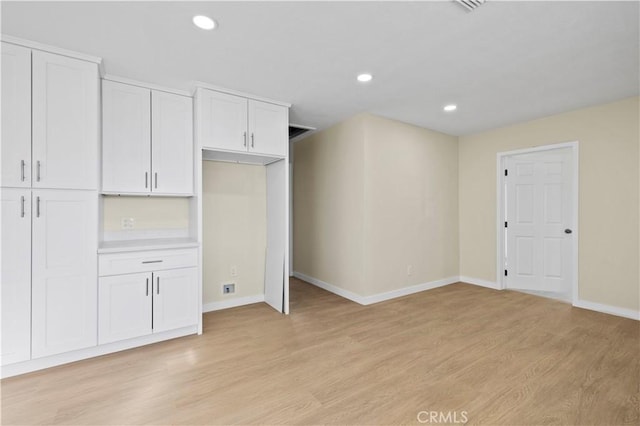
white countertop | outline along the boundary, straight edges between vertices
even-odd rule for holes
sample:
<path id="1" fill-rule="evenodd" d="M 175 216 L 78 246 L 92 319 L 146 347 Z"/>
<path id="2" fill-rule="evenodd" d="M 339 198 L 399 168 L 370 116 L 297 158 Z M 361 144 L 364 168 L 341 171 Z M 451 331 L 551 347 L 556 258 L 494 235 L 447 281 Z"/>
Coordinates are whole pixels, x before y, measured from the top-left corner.
<path id="1" fill-rule="evenodd" d="M 164 238 L 162 239 L 151 239 L 129 240 L 105 241 L 99 243 L 98 253 L 109 253 L 126 252 L 150 250 L 172 249 L 181 248 L 187 248 L 200 247 L 196 240 L 189 238 Z"/>

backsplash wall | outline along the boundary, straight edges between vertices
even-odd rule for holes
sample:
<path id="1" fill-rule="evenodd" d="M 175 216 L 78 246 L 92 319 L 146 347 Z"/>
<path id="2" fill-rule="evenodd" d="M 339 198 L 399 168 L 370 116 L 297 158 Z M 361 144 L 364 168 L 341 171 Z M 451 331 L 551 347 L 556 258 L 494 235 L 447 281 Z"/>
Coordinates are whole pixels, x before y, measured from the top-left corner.
<path id="1" fill-rule="evenodd" d="M 121 224 L 122 218 L 134 218 L 134 224 L 133 231 L 138 230 L 165 229 L 169 230 L 182 229 L 189 229 L 189 198 L 161 197 L 137 197 L 115 196 L 105 196 L 103 200 L 103 232 L 119 232 L 123 231 Z"/>

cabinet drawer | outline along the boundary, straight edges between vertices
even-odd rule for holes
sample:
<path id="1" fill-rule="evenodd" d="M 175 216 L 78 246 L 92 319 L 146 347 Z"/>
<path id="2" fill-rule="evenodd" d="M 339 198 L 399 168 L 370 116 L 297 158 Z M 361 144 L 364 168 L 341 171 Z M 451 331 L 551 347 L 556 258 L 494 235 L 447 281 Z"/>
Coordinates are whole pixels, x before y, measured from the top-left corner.
<path id="1" fill-rule="evenodd" d="M 131 273 L 145 272 L 197 266 L 197 249 L 194 248 L 190 249 L 162 250 L 136 252 L 99 254 L 99 275 L 104 276 L 117 275 Z"/>

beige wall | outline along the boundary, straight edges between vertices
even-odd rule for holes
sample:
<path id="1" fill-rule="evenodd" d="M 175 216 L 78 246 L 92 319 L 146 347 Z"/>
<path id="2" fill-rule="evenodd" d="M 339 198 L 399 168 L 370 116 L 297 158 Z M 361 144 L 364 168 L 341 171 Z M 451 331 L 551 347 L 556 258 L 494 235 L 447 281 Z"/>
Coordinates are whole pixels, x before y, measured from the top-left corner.
<path id="1" fill-rule="evenodd" d="M 362 116 L 356 116 L 326 130 L 316 133 L 294 145 L 293 211 L 294 241 L 294 271 L 308 275 L 357 294 L 364 294 L 363 268 L 364 172 Z"/>
<path id="2" fill-rule="evenodd" d="M 410 286 L 458 276 L 458 138 L 415 126 L 371 115 L 364 115 L 365 147 L 365 230 L 365 295 L 372 295 Z M 408 266 L 412 267 L 412 274 L 408 275 Z"/>
<path id="3" fill-rule="evenodd" d="M 264 167 L 211 161 L 203 161 L 203 304 L 230 300 L 234 298 L 264 295 L 264 268 L 266 244 L 266 171 Z M 231 295 L 222 295 L 222 283 L 236 282 L 236 292 Z M 231 276 L 231 265 L 237 266 L 237 276 Z"/>
<path id="4" fill-rule="evenodd" d="M 496 154 L 503 151 L 570 141 L 579 141 L 579 297 L 583 300 L 636 310 L 640 309 L 639 240 L 639 139 L 639 98 L 636 97 L 612 103 L 566 113 L 491 131 L 459 138 L 460 275 L 496 282 Z"/>
<path id="5" fill-rule="evenodd" d="M 458 276 L 457 138 L 368 114 L 361 114 L 294 144 L 294 270 L 362 296 L 369 296 L 423 283 Z M 409 264 L 413 270 L 411 275 L 406 274 Z"/>
<path id="6" fill-rule="evenodd" d="M 121 218 L 135 218 L 135 230 L 160 230 L 189 229 L 189 198 L 150 197 L 104 196 L 103 201 L 103 227 L 105 232 L 121 232 Z"/>

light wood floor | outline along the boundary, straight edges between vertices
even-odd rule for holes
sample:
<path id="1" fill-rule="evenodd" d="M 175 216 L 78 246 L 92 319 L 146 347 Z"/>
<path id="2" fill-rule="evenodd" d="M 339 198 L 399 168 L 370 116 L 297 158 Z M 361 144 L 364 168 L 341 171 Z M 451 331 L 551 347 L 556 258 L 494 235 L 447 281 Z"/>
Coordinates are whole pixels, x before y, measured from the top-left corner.
<path id="1" fill-rule="evenodd" d="M 460 283 L 366 307 L 358 305 L 297 280 L 292 280 L 292 314 L 286 318 L 262 304 L 205 314 L 205 335 L 188 337 L 84 361 L 2 381 L 2 424 L 416 424 L 419 411 L 457 411 L 459 420 L 464 410 L 471 424 L 531 425 L 536 424 L 640 424 L 640 324 L 634 321 L 578 309 L 559 302 L 507 291 L 500 292 Z"/>

